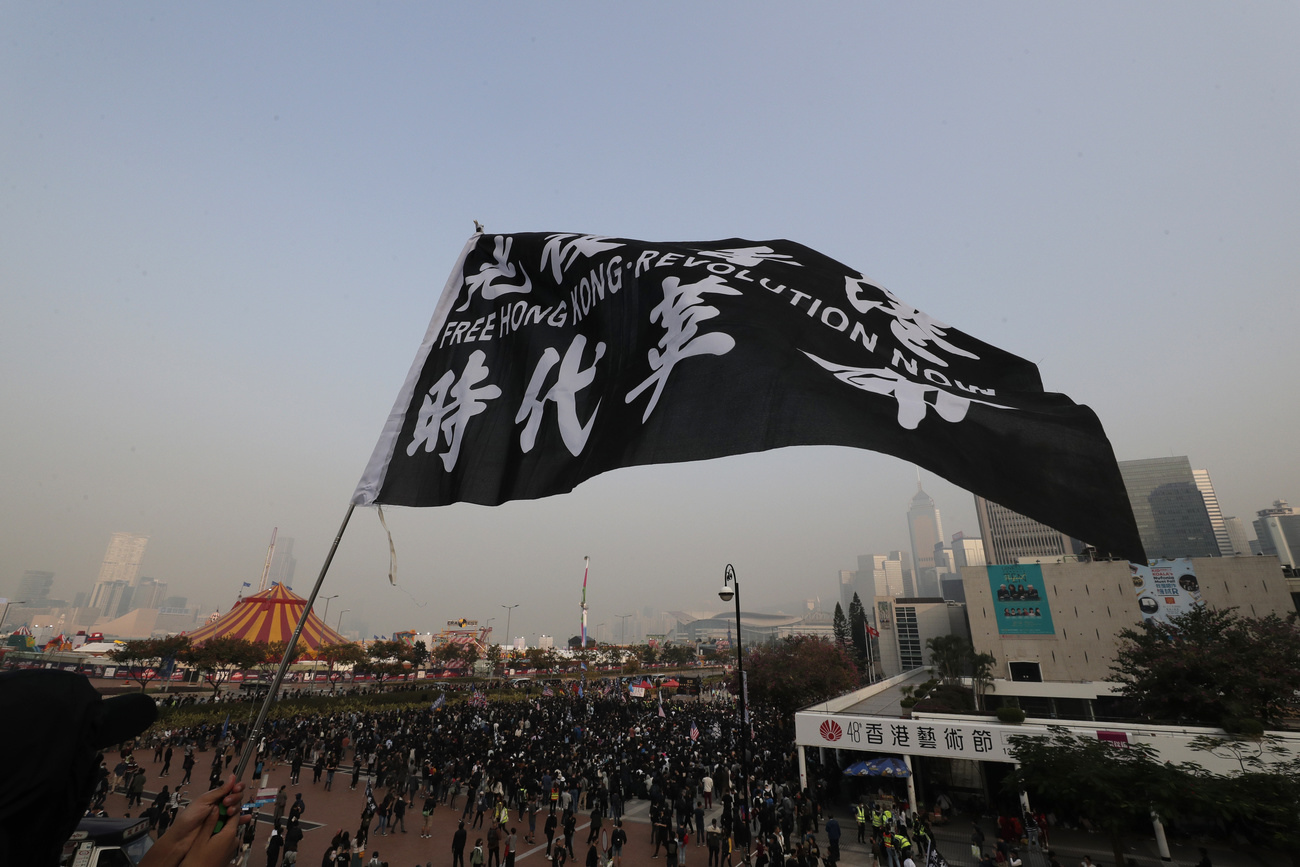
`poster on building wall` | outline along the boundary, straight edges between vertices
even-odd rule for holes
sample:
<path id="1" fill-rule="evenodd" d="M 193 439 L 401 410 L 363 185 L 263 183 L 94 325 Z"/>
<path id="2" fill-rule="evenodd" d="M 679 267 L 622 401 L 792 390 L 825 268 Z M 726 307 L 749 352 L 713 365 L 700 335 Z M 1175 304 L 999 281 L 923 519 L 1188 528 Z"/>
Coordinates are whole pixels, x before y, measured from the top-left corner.
<path id="1" fill-rule="evenodd" d="M 892 629 L 893 618 L 891 601 L 882 600 L 877 603 L 877 616 L 879 629 L 883 630 Z"/>
<path id="2" fill-rule="evenodd" d="M 1037 564 L 997 565 L 986 567 L 994 600 L 995 616 L 999 635 L 1054 635 L 1054 628 L 1041 567 Z"/>
<path id="3" fill-rule="evenodd" d="M 1130 563 L 1130 571 L 1143 620 L 1154 620 L 1167 623 L 1172 616 L 1186 613 L 1203 602 L 1198 580 L 1191 559 L 1164 560 L 1159 558 L 1147 566 Z"/>

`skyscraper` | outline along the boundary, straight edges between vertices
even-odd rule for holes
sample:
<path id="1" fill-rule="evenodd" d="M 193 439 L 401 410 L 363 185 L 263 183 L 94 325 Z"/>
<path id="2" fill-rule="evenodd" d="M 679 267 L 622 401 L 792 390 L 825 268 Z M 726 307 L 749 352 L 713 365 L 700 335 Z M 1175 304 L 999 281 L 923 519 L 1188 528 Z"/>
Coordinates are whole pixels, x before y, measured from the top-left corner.
<path id="1" fill-rule="evenodd" d="M 1283 566 L 1298 566 L 1296 557 L 1300 557 L 1300 515 L 1284 500 L 1276 500 L 1271 507 L 1257 512 L 1257 518 L 1253 523 L 1261 553 L 1265 555 L 1277 556 Z"/>
<path id="2" fill-rule="evenodd" d="M 1193 470 L 1193 477 L 1204 502 L 1215 536 L 1219 550 L 1220 556 L 1232 556 L 1236 553 L 1207 470 L 1206 469 Z"/>
<path id="3" fill-rule="evenodd" d="M 123 592 L 135 585 L 148 540 L 148 535 L 119 532 L 112 535 L 97 581 L 91 595 L 90 606 L 99 609 L 102 615 L 112 617 L 118 616 L 117 612 L 123 601 Z"/>
<path id="4" fill-rule="evenodd" d="M 1249 538 L 1245 529 L 1244 523 L 1239 517 L 1229 516 L 1224 519 L 1232 550 L 1233 555 L 1248 555 L 1252 553 Z"/>
<path id="5" fill-rule="evenodd" d="M 46 571 L 28 570 L 20 580 L 16 591 L 15 598 L 25 600 L 31 603 L 48 598 L 53 584 L 54 573 Z"/>
<path id="6" fill-rule="evenodd" d="M 1120 461 L 1118 466 L 1126 487 L 1144 548 L 1149 559 L 1221 556 L 1219 544 L 1206 503 L 1187 456 Z"/>
<path id="7" fill-rule="evenodd" d="M 971 566 L 983 566 L 987 564 L 983 540 L 979 538 L 967 538 L 964 533 L 960 532 L 953 535 L 951 548 L 955 569 L 959 572 L 961 568 Z"/>
<path id="8" fill-rule="evenodd" d="M 860 595 L 864 600 L 870 596 L 888 597 L 911 596 L 904 578 L 901 559 L 892 558 L 888 555 L 873 555 L 871 576 L 872 582 L 872 592 Z"/>
<path id="9" fill-rule="evenodd" d="M 147 577 L 141 579 L 134 591 L 131 601 L 133 608 L 162 608 L 167 597 L 168 586 L 166 582 Z"/>
<path id="10" fill-rule="evenodd" d="M 1014 565 L 1024 558 L 1056 558 L 1077 554 L 1083 547 L 1067 535 L 982 497 L 976 495 L 975 503 L 984 556 L 989 565 Z"/>
<path id="11" fill-rule="evenodd" d="M 939 511 L 931 497 L 924 492 L 918 478 L 918 491 L 912 499 L 908 513 L 908 521 L 914 566 L 914 585 L 908 595 L 919 593 L 921 587 L 928 587 L 933 584 L 936 596 L 938 584 L 934 554 L 936 543 L 943 543 L 943 533 Z"/>
<path id="12" fill-rule="evenodd" d="M 296 568 L 296 559 L 294 555 L 294 538 L 285 536 L 277 539 L 268 577 L 268 581 L 282 584 L 288 587 L 292 587 Z"/>

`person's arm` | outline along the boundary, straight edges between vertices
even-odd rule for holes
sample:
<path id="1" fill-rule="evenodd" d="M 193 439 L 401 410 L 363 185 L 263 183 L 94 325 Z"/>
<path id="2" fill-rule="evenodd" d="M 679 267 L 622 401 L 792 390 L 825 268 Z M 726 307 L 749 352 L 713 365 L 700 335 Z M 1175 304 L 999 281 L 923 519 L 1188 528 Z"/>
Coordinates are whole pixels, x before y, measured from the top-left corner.
<path id="1" fill-rule="evenodd" d="M 249 822 L 251 817 L 238 815 L 244 784 L 235 782 L 233 773 L 223 785 L 196 798 L 186 809 L 179 813 L 167 831 L 141 860 L 139 867 L 176 867 L 183 864 L 187 867 L 220 867 L 232 858 L 238 844 L 240 826 Z M 229 816 L 235 816 L 234 820 L 227 819 L 219 832 L 213 833 L 223 805 Z"/>

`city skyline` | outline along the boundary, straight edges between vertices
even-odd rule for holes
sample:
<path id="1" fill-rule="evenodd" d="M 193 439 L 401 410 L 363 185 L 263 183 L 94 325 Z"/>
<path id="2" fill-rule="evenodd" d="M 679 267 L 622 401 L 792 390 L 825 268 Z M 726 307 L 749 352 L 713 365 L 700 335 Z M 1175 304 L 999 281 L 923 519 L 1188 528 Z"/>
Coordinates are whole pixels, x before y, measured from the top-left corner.
<path id="1" fill-rule="evenodd" d="M 4 495 L 0 495 L 0 581 L 11 587 L 28 571 L 54 572 L 53 597 L 90 593 L 114 532 L 150 535 L 139 574 L 167 584 L 167 593 L 228 611 L 244 582 L 259 583 L 272 529 L 295 544 L 283 567 L 298 592 L 309 592 L 421 341 L 445 280 L 477 219 L 491 232 L 572 231 L 651 239 L 790 238 L 853 267 L 938 320 L 1038 365 L 1045 388 L 1093 408 L 1122 461 L 1183 454 L 1212 477 L 1225 530 L 1278 500 L 1300 501 L 1300 470 L 1287 434 L 1300 424 L 1288 365 L 1261 363 L 1265 348 L 1289 346 L 1298 313 L 1300 133 L 1285 107 L 1300 103 L 1300 73 L 1292 57 L 1300 11 L 1291 6 L 1067 7 L 767 7 L 733 4 L 698 8 L 688 29 L 671 9 L 636 7 L 492 10 L 469 6 L 195 8 L 147 2 L 142 7 L 7 5 L 0 19 L 13 44 L 0 60 L 7 91 L 0 139 L 7 193 L 0 211 Z M 592 624 L 671 598 L 679 608 L 709 608 L 730 562 L 754 611 L 837 593 L 836 576 L 864 555 L 911 549 L 904 516 L 917 481 L 913 465 L 865 451 L 805 446 L 690 464 L 632 468 L 596 477 L 567 495 L 491 508 L 384 509 L 396 554 L 396 585 L 389 584 L 390 539 L 372 508 L 354 514 L 321 593 L 377 634 L 458 617 L 506 617 L 518 634 L 577 631 L 583 558 L 590 555 Z M 924 488 L 943 512 L 945 534 L 978 532 L 971 495 L 925 472 Z"/>

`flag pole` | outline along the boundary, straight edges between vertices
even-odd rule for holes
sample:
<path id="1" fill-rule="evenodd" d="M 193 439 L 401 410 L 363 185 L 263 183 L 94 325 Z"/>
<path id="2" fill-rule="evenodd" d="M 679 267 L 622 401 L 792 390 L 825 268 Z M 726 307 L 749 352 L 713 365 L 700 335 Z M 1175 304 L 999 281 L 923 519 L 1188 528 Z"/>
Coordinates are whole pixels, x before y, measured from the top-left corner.
<path id="1" fill-rule="evenodd" d="M 296 625 L 253 727 L 249 732 L 247 741 L 234 772 L 236 781 L 242 780 L 252 754 L 256 747 L 258 739 L 271 705 L 274 701 L 284 677 L 293 657 L 293 652 L 300 637 L 341 539 L 355 508 L 355 504 L 350 503 L 320 571 L 319 575 L 303 608 L 302 613 Z"/>

